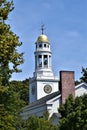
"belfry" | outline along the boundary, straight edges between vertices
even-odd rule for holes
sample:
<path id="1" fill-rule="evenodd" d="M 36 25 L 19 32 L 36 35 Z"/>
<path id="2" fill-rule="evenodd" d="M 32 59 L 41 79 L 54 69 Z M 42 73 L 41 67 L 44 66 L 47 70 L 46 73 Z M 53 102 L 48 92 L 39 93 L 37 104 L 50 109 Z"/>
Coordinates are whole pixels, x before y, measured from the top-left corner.
<path id="1" fill-rule="evenodd" d="M 51 64 L 51 55 L 50 44 L 48 39 L 46 35 L 42 34 L 38 37 L 38 38 L 35 44 L 36 44 L 35 59 L 35 76 L 40 76 L 41 74 L 41 78 L 43 76 L 49 76 L 47 75 L 52 76 L 53 76 L 52 68 L 50 67 L 52 67 Z"/>
<path id="2" fill-rule="evenodd" d="M 30 103 L 31 103 L 49 94 L 59 90 L 58 85 L 58 78 L 55 78 L 53 74 L 52 67 L 51 59 L 52 57 L 51 49 L 49 40 L 47 36 L 43 33 L 43 25 L 42 28 L 42 34 L 39 36 L 38 37 L 35 43 L 35 53 L 34 51 L 35 59 L 35 71 L 32 78 L 30 80 Z"/>

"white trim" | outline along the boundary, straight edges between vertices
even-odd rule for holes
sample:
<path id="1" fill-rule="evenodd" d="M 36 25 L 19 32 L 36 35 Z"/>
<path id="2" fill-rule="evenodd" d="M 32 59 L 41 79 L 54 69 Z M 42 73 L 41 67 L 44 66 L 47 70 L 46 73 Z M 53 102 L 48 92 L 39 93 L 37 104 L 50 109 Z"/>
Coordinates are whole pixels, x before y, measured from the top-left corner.
<path id="1" fill-rule="evenodd" d="M 83 82 L 75 86 L 75 90 L 76 89 L 82 86 L 83 85 L 87 86 L 87 83 Z"/>

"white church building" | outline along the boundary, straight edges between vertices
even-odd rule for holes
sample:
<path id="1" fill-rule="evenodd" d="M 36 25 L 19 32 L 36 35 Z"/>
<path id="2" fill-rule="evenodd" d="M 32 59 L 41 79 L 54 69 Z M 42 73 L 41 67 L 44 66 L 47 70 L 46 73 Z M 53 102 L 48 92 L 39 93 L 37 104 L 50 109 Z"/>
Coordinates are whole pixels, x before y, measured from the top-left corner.
<path id="1" fill-rule="evenodd" d="M 54 119 L 53 123 L 56 124 L 56 119 L 58 120 L 61 116 L 58 111 L 59 106 L 63 103 L 64 103 L 67 97 L 71 94 L 76 97 L 76 96 L 80 96 L 87 92 L 87 85 L 86 83 L 82 83 L 76 86 L 75 86 L 74 82 L 75 82 L 74 76 L 74 72 L 72 71 L 60 71 L 60 79 L 54 76 L 52 69 L 52 62 L 51 64 L 52 54 L 50 44 L 50 42 L 48 38 L 44 33 L 43 35 L 43 27 L 42 30 L 42 34 L 39 36 L 38 37 L 36 42 L 35 43 L 35 53 L 34 51 L 35 59 L 35 71 L 32 78 L 30 78 L 29 83 L 29 96 L 30 102 L 29 100 L 29 105 L 24 108 L 23 114 L 23 118 L 26 119 L 30 116 L 35 115 L 40 116 L 38 117 L 43 117 L 43 113 L 47 111 L 49 112 L 49 118 L 53 116 L 54 118 Z"/>

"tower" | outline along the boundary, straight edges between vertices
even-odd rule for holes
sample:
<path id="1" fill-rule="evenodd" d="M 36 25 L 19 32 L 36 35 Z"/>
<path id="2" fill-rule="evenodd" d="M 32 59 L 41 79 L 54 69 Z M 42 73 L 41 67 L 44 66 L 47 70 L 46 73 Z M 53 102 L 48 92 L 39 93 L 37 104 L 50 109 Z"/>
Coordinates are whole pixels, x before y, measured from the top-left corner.
<path id="1" fill-rule="evenodd" d="M 52 53 L 51 52 L 50 43 L 47 36 L 44 34 L 43 33 L 43 26 L 42 28 L 42 34 L 39 36 L 38 37 L 36 43 L 35 41 L 35 46 L 36 46 L 34 54 L 35 56 L 35 73 L 34 71 L 33 76 L 30 80 L 30 84 L 29 88 L 30 94 L 30 103 L 31 103 L 51 93 L 55 92 L 59 90 L 58 83 L 58 79 L 54 77 L 52 69 L 51 58 Z"/>

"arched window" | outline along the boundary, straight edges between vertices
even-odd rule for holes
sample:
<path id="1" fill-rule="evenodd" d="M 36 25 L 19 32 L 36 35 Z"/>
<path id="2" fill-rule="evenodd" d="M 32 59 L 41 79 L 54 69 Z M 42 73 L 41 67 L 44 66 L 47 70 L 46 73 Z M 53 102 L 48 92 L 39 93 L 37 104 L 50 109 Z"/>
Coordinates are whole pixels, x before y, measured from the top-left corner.
<path id="1" fill-rule="evenodd" d="M 46 44 L 44 44 L 45 49 L 46 48 Z"/>
<path id="2" fill-rule="evenodd" d="M 46 67 L 48 63 L 47 55 L 44 55 L 44 66 Z"/>
<path id="3" fill-rule="evenodd" d="M 39 44 L 39 48 L 43 47 L 42 46 L 42 44 Z"/>
<path id="4" fill-rule="evenodd" d="M 42 55 L 39 55 L 38 58 L 38 63 L 39 67 L 42 67 Z"/>

